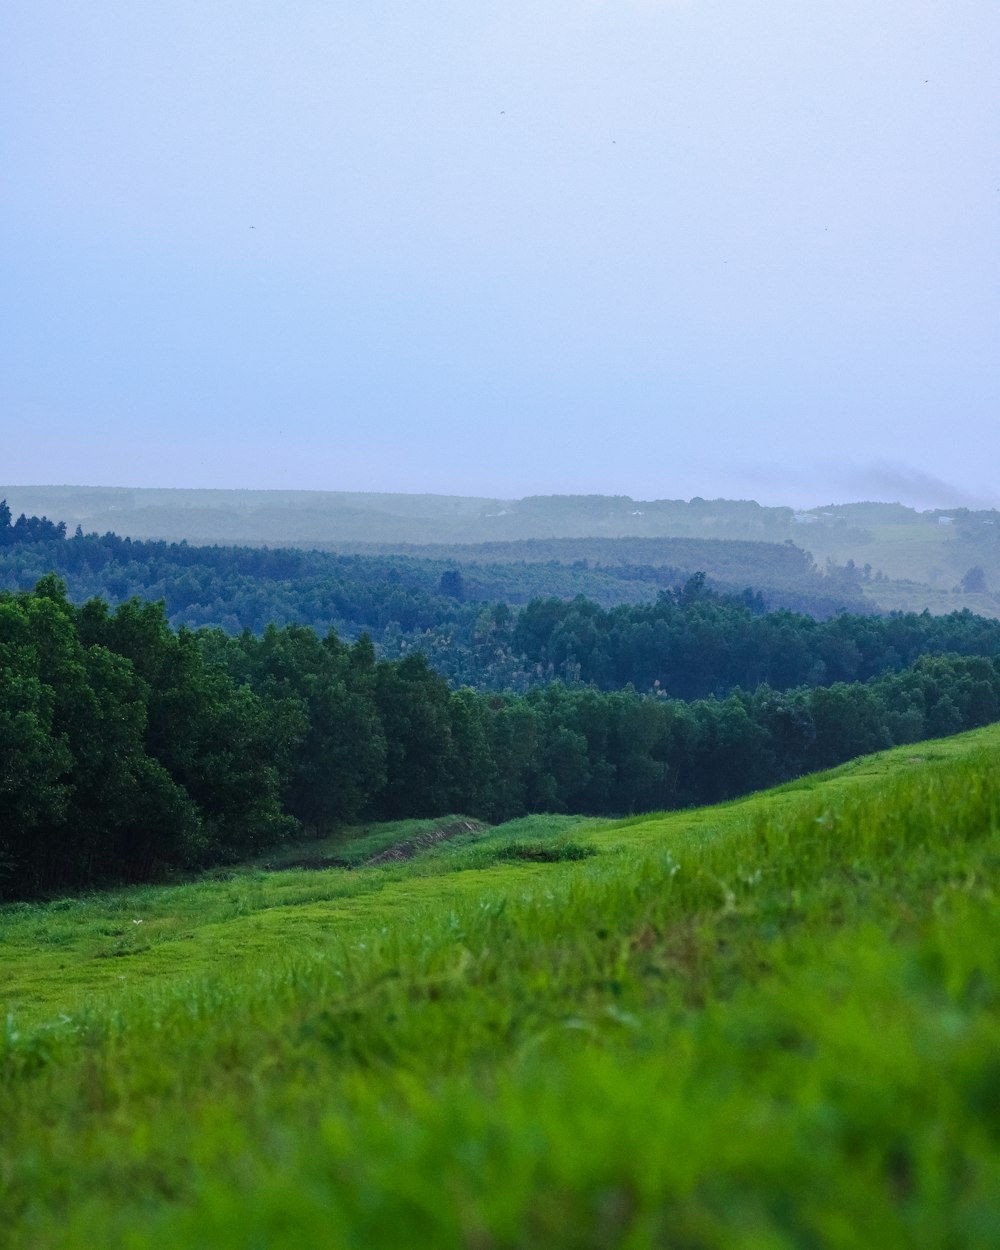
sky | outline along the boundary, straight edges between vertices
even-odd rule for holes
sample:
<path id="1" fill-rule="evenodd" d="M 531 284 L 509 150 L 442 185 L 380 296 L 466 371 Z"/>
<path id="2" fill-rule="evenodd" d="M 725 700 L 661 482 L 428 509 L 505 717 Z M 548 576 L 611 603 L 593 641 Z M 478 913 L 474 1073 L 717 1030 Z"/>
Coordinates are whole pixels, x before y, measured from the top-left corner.
<path id="1" fill-rule="evenodd" d="M 15 483 L 437 492 L 505 498 L 554 493 L 628 494 L 638 499 L 730 496 L 803 506 L 854 499 L 896 499 L 917 507 L 1000 506 L 1000 14 L 994 0 L 344 0 L 3 0 L 0 24 L 0 480 Z"/>

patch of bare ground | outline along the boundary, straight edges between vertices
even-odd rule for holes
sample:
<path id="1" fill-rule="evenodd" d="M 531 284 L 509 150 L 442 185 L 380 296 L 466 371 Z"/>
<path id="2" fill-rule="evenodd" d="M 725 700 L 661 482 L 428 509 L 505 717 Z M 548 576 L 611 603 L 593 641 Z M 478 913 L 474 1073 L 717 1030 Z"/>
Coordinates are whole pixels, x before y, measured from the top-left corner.
<path id="1" fill-rule="evenodd" d="M 420 851 L 441 842 L 463 834 L 485 832 L 488 827 L 485 823 L 472 820 L 460 820 L 428 830 L 414 838 L 394 845 L 364 861 L 363 866 L 375 866 L 410 859 Z"/>

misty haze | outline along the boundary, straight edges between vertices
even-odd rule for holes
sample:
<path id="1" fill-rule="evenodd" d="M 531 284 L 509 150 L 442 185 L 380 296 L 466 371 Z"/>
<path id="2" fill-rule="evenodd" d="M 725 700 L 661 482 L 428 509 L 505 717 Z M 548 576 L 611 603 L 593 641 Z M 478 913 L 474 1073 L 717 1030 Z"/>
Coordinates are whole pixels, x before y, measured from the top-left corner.
<path id="1" fill-rule="evenodd" d="M 533 0 L 370 4 L 5 0 L 0 28 L 0 1248 L 80 1250 L 666 1250 L 993 1250 L 1000 1221 L 1000 457 L 1000 9 L 981 0 Z"/>

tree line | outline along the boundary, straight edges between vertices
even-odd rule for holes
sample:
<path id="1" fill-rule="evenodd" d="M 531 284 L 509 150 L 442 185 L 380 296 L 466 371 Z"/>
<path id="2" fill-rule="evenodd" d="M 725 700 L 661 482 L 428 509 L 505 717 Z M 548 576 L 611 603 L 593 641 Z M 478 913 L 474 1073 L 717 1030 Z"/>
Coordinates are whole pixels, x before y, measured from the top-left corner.
<path id="1" fill-rule="evenodd" d="M 1000 654 L 1000 623 L 963 611 L 940 617 L 914 613 L 877 616 L 867 612 L 814 613 L 771 608 L 761 591 L 714 588 L 703 574 L 678 579 L 675 567 L 609 569 L 580 560 L 572 564 L 506 561 L 498 564 L 462 564 L 398 555 L 346 555 L 294 549 L 206 548 L 160 542 L 137 542 L 110 534 L 0 547 L 0 587 L 26 590 L 51 569 L 65 578 L 70 598 L 79 603 L 96 596 L 114 605 L 134 597 L 164 600 L 167 618 L 173 627 L 217 627 L 232 635 L 297 623 L 350 640 L 369 633 L 380 658 L 399 658 L 420 651 L 453 688 L 522 692 L 555 679 L 611 691 L 629 685 L 690 700 L 766 683 L 776 689 L 862 680 L 909 666 L 920 654 Z M 788 547 L 792 566 L 802 572 L 805 553 Z"/>
<path id="2" fill-rule="evenodd" d="M 115 604 L 134 596 L 164 600 L 173 626 L 218 626 L 235 635 L 247 627 L 260 634 L 268 624 L 302 623 L 324 632 L 333 626 L 344 637 L 370 631 L 379 649 L 389 653 L 403 641 L 427 649 L 444 634 L 470 639 L 480 609 L 500 601 L 515 609 L 544 594 L 569 599 L 581 594 L 606 608 L 622 603 L 648 601 L 704 569 L 710 586 L 739 595 L 747 584 L 765 588 L 760 600 L 826 618 L 839 610 L 868 611 L 857 585 L 858 571 L 819 574 L 807 553 L 787 544 L 683 540 L 630 540 L 548 543 L 487 544 L 482 548 L 346 553 L 288 548 L 207 547 L 78 532 L 69 540 L 23 541 L 0 550 L 0 589 L 28 589 L 49 570 L 59 573 L 77 603 L 95 595 Z M 475 672 L 461 676 L 475 684 Z"/>
<path id="3" fill-rule="evenodd" d="M 29 591 L 0 594 L 0 897 L 15 897 L 109 880 L 140 880 L 176 869 L 246 858 L 289 837 L 328 832 L 351 822 L 462 813 L 497 821 L 540 810 L 614 815 L 718 801 L 883 747 L 974 727 L 1000 718 L 1000 660 L 991 655 L 923 655 L 908 667 L 862 682 L 778 690 L 769 685 L 688 701 L 657 694 L 548 682 L 522 694 L 452 689 L 421 653 L 381 660 L 367 635 L 351 642 L 295 624 L 232 636 L 221 630 L 173 629 L 161 603 L 134 599 L 113 608 L 99 598 L 75 606 L 60 579 L 50 574 Z"/>
<path id="4" fill-rule="evenodd" d="M 47 517 L 27 516 L 21 512 L 16 521 L 12 521 L 12 512 L 5 498 L 0 500 L 0 548 L 11 547 L 17 544 L 58 542 L 65 538 L 66 530 L 65 522 L 52 522 Z"/>
<path id="5" fill-rule="evenodd" d="M 533 601 L 518 616 L 510 637 L 513 651 L 548 674 L 610 690 L 630 684 L 640 690 L 659 691 L 687 699 L 724 694 L 737 686 L 750 690 L 764 683 L 777 690 L 860 681 L 910 666 L 921 654 L 1000 655 L 1000 622 L 965 610 L 937 617 L 927 612 L 879 616 L 842 613 L 824 620 L 785 610 L 766 612 L 758 595 L 731 596 L 712 591 L 700 574 L 675 590 L 662 592 L 654 603 L 622 604 L 606 609 L 581 597 L 569 602 L 550 597 Z"/>

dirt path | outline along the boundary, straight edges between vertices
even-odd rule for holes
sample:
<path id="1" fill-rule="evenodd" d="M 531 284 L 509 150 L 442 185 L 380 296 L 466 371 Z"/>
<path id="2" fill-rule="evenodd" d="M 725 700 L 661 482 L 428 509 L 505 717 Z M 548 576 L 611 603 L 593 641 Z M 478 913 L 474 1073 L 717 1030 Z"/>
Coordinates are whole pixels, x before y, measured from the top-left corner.
<path id="1" fill-rule="evenodd" d="M 464 833 L 482 833 L 489 827 L 479 822 L 470 820 L 461 820 L 426 831 L 416 837 L 393 846 L 364 861 L 363 866 L 375 866 L 409 859 L 422 850 Z"/>

